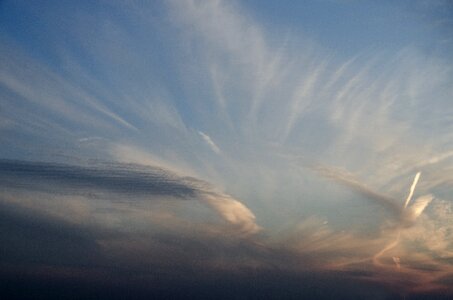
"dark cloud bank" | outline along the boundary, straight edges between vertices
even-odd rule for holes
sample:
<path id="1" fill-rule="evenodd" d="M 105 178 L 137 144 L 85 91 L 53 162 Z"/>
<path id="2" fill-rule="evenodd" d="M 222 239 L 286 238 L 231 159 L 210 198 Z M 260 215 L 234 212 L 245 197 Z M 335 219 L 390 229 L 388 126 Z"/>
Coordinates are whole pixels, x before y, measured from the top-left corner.
<path id="1" fill-rule="evenodd" d="M 13 188 L 43 190 L 56 193 L 61 192 L 75 194 L 88 190 L 105 191 L 127 195 L 161 195 L 172 196 L 182 198 L 195 196 L 196 190 L 195 184 L 202 185 L 202 182 L 190 177 L 179 177 L 163 169 L 155 167 L 142 167 L 137 165 L 117 164 L 98 164 L 94 166 L 76 166 L 61 164 L 7 160 L 0 160 L 0 178 L 2 182 L 0 185 Z"/>
<path id="2" fill-rule="evenodd" d="M 248 236 L 237 236 L 222 227 L 209 226 L 197 229 L 189 224 L 185 228 L 176 230 L 124 231 L 99 225 L 88 225 L 46 215 L 5 200 L 16 197 L 41 195 L 35 199 L 37 207 L 45 195 L 56 198 L 73 195 L 84 197 L 94 202 L 103 197 L 109 200 L 113 194 L 127 202 L 172 199 L 191 200 L 201 196 L 208 188 L 209 184 L 194 178 L 182 177 L 161 168 L 122 164 L 97 164 L 90 166 L 78 166 L 20 161 L 0 160 L 0 293 L 3 299 L 252 299 L 400 299 L 404 296 L 408 299 L 450 299 L 451 295 L 439 292 L 422 295 L 401 294 L 398 290 L 367 279 L 369 271 L 364 270 L 358 274 L 351 272 L 321 271 L 315 268 L 322 255 L 296 255 L 287 245 L 264 243 L 266 237 L 264 233 Z"/>

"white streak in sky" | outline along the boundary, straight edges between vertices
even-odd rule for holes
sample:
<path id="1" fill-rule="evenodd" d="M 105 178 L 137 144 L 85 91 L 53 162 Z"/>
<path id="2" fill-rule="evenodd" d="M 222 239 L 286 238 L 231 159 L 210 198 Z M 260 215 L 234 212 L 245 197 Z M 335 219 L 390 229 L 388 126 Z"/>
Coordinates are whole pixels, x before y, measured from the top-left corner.
<path id="1" fill-rule="evenodd" d="M 213 151 L 217 154 L 220 154 L 221 152 L 219 148 L 208 135 L 200 131 L 198 131 L 199 134 L 207 144 L 208 144 L 212 151 Z"/>
<path id="2" fill-rule="evenodd" d="M 421 172 L 418 172 L 415 176 L 415 177 L 410 189 L 410 192 L 406 200 L 404 206 L 404 210 L 407 207 L 413 195 L 415 188 L 420 176 Z"/>
<path id="3" fill-rule="evenodd" d="M 93 136 L 94 137 L 89 137 L 79 138 L 78 141 L 79 142 L 81 143 L 88 142 L 96 141 L 105 140 L 105 139 L 101 137 Z"/>
<path id="4" fill-rule="evenodd" d="M 326 64 L 322 63 L 316 67 L 312 67 L 311 73 L 307 75 L 307 77 L 303 79 L 299 87 L 295 89 L 293 96 L 289 105 L 290 106 L 290 110 L 287 124 L 286 124 L 283 135 L 283 140 L 287 139 L 294 127 L 296 122 L 301 115 L 303 111 L 307 109 L 307 108 L 313 100 L 312 95 L 314 91 L 317 83 L 319 85 L 319 78 L 322 73 L 325 70 Z"/>

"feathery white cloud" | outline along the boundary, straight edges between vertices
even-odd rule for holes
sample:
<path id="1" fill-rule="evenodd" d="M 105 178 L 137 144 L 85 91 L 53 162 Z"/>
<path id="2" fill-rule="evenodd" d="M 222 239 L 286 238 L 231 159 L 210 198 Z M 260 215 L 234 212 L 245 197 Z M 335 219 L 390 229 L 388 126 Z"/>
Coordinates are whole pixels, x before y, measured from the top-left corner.
<path id="1" fill-rule="evenodd" d="M 214 142 L 211 138 L 211 137 L 204 133 L 200 131 L 198 131 L 199 134 L 206 143 L 212 150 L 214 152 L 217 154 L 220 154 L 221 152 L 219 148 Z"/>

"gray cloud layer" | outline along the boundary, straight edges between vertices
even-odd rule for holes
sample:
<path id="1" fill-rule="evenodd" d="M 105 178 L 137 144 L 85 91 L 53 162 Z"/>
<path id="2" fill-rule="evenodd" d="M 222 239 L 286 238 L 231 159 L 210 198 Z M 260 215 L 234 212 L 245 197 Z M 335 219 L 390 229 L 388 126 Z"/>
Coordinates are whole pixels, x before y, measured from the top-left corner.
<path id="1" fill-rule="evenodd" d="M 105 197 L 102 193 L 108 193 L 107 197 L 122 196 L 126 202 L 137 197 L 144 197 L 149 200 L 153 200 L 153 196 L 170 197 L 174 198 L 198 200 L 207 204 L 212 208 L 225 220 L 236 227 L 243 234 L 250 234 L 259 231 L 259 227 L 255 222 L 255 215 L 243 204 L 229 195 L 217 191 L 210 184 L 192 177 L 180 176 L 170 171 L 158 167 L 129 164 L 112 163 L 96 164 L 89 166 L 79 166 L 62 164 L 4 160 L 0 160 L 0 185 L 8 189 L 12 188 L 28 192 L 37 191 L 55 194 Z"/>
<path id="2" fill-rule="evenodd" d="M 142 166 L 113 163 L 109 164 L 99 164 L 92 166 L 78 166 L 62 164 L 6 160 L 0 160 L 0 170 L 1 186 L 25 189 L 45 189 L 49 191 L 73 193 L 84 192 L 88 190 L 99 191 L 104 191 L 129 195 L 162 195 L 183 198 L 195 197 L 207 184 L 191 177 L 180 177 L 163 169 L 150 166 Z"/>

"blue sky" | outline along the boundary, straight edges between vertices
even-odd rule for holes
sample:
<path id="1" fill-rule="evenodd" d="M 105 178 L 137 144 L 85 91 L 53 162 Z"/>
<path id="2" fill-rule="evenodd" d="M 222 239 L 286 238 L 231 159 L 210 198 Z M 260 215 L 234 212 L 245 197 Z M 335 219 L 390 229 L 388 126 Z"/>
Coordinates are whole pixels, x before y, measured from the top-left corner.
<path id="1" fill-rule="evenodd" d="M 140 283 L 141 265 L 163 273 L 146 273 L 150 286 L 190 286 L 189 269 L 209 275 L 198 278 L 201 285 L 216 276 L 229 282 L 231 276 L 267 285 L 270 279 L 276 298 L 285 286 L 276 278 L 288 276 L 290 283 L 314 275 L 317 283 L 306 288 L 291 284 L 288 290 L 314 296 L 325 279 L 345 298 L 414 297 L 452 292 L 445 282 L 451 282 L 453 246 L 452 225 L 453 157 L 452 7 L 448 1 L 282 1 L 134 1 L 3 1 L 0 5 L 0 142 L 1 212 L 6 220 L 2 229 L 6 254 L 0 262 L 8 279 L 20 265 L 23 287 L 31 274 L 43 274 L 51 269 L 55 278 L 64 277 L 69 261 L 71 280 L 78 281 L 83 273 L 89 282 L 102 273 L 128 285 L 139 286 L 145 295 L 152 295 Z M 55 233 L 55 228 L 64 227 L 62 235 L 56 234 L 48 244 L 45 231 L 32 231 L 29 221 Z M 56 246 L 56 258 L 31 253 L 24 248 L 48 250 Z M 96 254 L 92 260 L 74 264 L 70 256 L 83 257 L 85 252 Z M 66 250 L 82 238 L 84 246 L 72 253 Z M 242 289 L 239 281 L 233 283 L 244 295 L 258 291 Z M 21 231 L 36 237 L 30 240 L 21 238 Z M 162 281 L 152 279 L 164 273 Z M 325 270 L 335 275 L 325 278 Z M 223 289 L 209 291 L 214 296 Z M 175 269 L 173 260 L 182 265 Z M 18 254 L 11 249 L 25 249 Z"/>
<path id="2" fill-rule="evenodd" d="M 244 1 L 245 6 L 250 8 L 250 13 L 258 18 L 269 27 L 285 28 L 298 33 L 305 33 L 325 47 L 347 56 L 353 56 L 358 52 L 382 49 L 394 51 L 406 46 L 415 46 L 426 51 L 442 51 L 451 46 L 451 4 L 445 1 L 326 1 L 275 2 L 269 1 Z M 448 42 L 450 46 L 446 46 Z"/>

